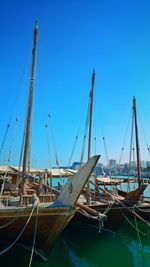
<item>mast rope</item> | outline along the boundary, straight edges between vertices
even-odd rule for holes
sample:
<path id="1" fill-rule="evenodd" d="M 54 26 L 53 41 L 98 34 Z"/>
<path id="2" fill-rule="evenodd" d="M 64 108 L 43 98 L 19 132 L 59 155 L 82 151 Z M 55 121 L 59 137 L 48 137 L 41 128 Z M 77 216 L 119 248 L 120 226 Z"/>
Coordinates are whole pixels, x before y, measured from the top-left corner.
<path id="1" fill-rule="evenodd" d="M 147 137 L 143 126 L 142 121 L 139 115 L 139 114 L 138 112 L 138 116 L 141 126 L 145 140 L 147 148 L 147 149 L 150 155 L 150 146 L 149 146 Z"/>
<path id="2" fill-rule="evenodd" d="M 18 121 L 18 117 L 16 117 L 16 125 L 15 126 L 13 135 L 10 148 L 8 159 L 8 163 L 9 162 L 11 161 L 12 151 L 15 139 L 17 128 L 19 119 Z"/>
<path id="3" fill-rule="evenodd" d="M 130 122 L 132 115 L 133 114 L 130 114 L 127 125 L 124 138 L 122 147 L 119 160 L 118 164 L 120 165 L 122 161 L 123 154 L 126 141 L 129 128 Z"/>
<path id="4" fill-rule="evenodd" d="M 58 170 L 59 174 L 59 178 L 61 182 L 61 178 L 60 165 L 58 155 L 56 144 L 54 132 L 52 123 L 50 114 L 49 112 L 48 117 L 50 124 L 51 136 L 53 144 L 54 152 L 55 156 L 55 160 Z M 63 181 L 64 183 L 64 178 Z"/>
<path id="5" fill-rule="evenodd" d="M 48 160 L 49 170 L 51 166 L 50 163 L 50 149 L 49 136 L 48 128 L 48 124 L 47 123 L 45 124 L 46 132 L 47 143 L 48 149 Z"/>
<path id="6" fill-rule="evenodd" d="M 97 146 L 97 140 L 95 136 L 94 141 L 94 153 L 96 156 Z"/>
<path id="7" fill-rule="evenodd" d="M 23 139 L 22 139 L 21 152 L 20 152 L 20 159 L 19 159 L 19 171 L 21 170 L 22 158 L 23 158 L 23 149 L 24 149 L 24 144 L 25 144 L 25 127 L 24 126 Z M 25 125 L 26 126 L 26 125 Z"/>
<path id="8" fill-rule="evenodd" d="M 89 100 L 87 113 L 85 127 L 84 131 L 84 135 L 83 140 L 81 153 L 80 162 L 80 168 L 82 166 L 83 162 L 84 155 L 86 142 L 87 133 L 89 125 L 89 121 L 90 113 L 89 115 L 90 109 L 90 102 Z"/>
<path id="9" fill-rule="evenodd" d="M 80 120 L 80 121 L 77 132 L 73 146 L 70 156 L 68 163 L 69 168 L 71 164 L 71 163 L 74 153 L 77 143 L 79 136 L 80 130 L 81 132 L 81 127 L 83 119 L 83 114 L 85 114 L 85 104 L 84 106 L 81 119 Z"/>
<path id="10" fill-rule="evenodd" d="M 59 163 L 58 154 L 55 140 L 54 131 L 52 125 L 52 123 L 50 119 L 51 117 L 49 113 L 48 116 L 50 123 L 51 135 L 53 143 L 54 150 L 55 156 L 56 166 L 57 164 L 58 168 L 60 168 Z"/>
<path id="11" fill-rule="evenodd" d="M 106 144 L 104 134 L 102 138 L 103 139 L 104 147 L 106 157 L 106 161 L 108 166 L 109 171 L 109 175 L 111 178 L 111 170 L 109 162 L 108 154 Z"/>
<path id="12" fill-rule="evenodd" d="M 8 123 L 6 127 L 6 131 L 4 135 L 4 136 L 0 150 L 0 155 L 2 151 L 5 143 L 9 128 L 10 128 L 11 123 L 14 111 L 14 108 L 16 104 L 16 103 L 20 102 L 17 100 L 20 99 L 18 95 L 19 90 L 18 89 L 24 86 L 22 85 L 24 84 L 27 70 L 27 67 L 29 59 L 29 53 L 26 57 L 26 59 L 23 70 L 23 75 L 21 79 L 20 77 L 20 81 L 18 83 L 17 88 L 15 94 L 14 100 L 12 105 L 9 117 Z"/>
<path id="13" fill-rule="evenodd" d="M 72 150 L 69 160 L 68 165 L 68 167 L 70 167 L 72 158 L 75 150 L 78 139 L 78 135 L 76 135 L 75 139 Z"/>
<path id="14" fill-rule="evenodd" d="M 10 124 L 8 123 L 6 127 L 6 129 L 3 140 L 1 146 L 0 151 L 0 155 L 2 151 L 4 146 L 5 142 L 8 132 L 9 128 L 10 128 Z"/>
<path id="15" fill-rule="evenodd" d="M 130 146 L 129 161 L 129 167 L 128 174 L 128 178 L 129 180 L 129 175 L 131 168 L 131 163 L 132 153 L 133 143 L 133 139 L 134 125 L 134 112 L 132 118 L 131 133 Z"/>

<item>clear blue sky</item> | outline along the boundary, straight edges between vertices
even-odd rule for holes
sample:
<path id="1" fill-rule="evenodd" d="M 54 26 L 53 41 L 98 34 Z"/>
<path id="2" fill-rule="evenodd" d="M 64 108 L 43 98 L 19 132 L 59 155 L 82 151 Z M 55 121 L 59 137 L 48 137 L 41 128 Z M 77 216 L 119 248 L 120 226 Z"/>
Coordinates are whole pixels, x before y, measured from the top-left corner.
<path id="1" fill-rule="evenodd" d="M 60 165 L 67 165 L 78 128 L 82 121 L 79 140 L 73 160 L 77 162 L 80 158 L 82 138 L 87 104 L 91 80 L 91 74 L 94 67 L 96 71 L 96 79 L 94 109 L 93 139 L 96 135 L 97 140 L 96 151 L 101 154 L 101 161 L 105 162 L 105 154 L 102 139 L 102 127 L 105 135 L 109 158 L 119 159 L 121 149 L 131 109 L 133 96 L 136 95 L 138 110 L 148 141 L 150 141 L 150 18 L 150 2 L 143 0 L 139 1 L 129 0 L 81 0 L 0 0 L 0 67 L 1 99 L 0 112 L 1 116 L 0 125 L 0 142 L 2 142 L 8 121 L 11 115 L 11 124 L 4 148 L 7 156 L 12 141 L 16 115 L 19 114 L 19 123 L 13 149 L 12 164 L 18 164 L 19 158 L 21 139 L 26 108 L 27 95 L 29 83 L 33 30 L 37 18 L 39 26 L 39 38 L 37 60 L 37 73 L 36 77 L 32 137 L 32 162 L 35 167 L 48 168 L 48 154 L 45 125 L 48 120 L 48 113 L 50 113 L 52 122 Z M 146 145 L 141 130 L 140 132 L 141 156 L 142 160 L 149 160 L 149 156 L 146 150 Z M 51 165 L 55 165 L 53 144 L 49 133 L 51 157 Z M 128 160 L 129 150 L 126 146 L 123 162 Z M 0 157 L 3 163 L 4 154 L 4 149 Z"/>

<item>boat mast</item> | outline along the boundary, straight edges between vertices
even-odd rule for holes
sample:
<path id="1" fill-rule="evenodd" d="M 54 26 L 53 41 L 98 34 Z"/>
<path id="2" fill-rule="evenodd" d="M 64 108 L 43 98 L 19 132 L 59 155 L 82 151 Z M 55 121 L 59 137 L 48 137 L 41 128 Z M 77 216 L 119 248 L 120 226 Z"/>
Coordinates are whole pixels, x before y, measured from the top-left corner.
<path id="1" fill-rule="evenodd" d="M 136 99 L 134 95 L 133 102 L 133 110 L 135 125 L 135 131 L 136 145 L 136 149 L 137 163 L 138 179 L 138 185 L 140 188 L 141 184 L 141 179 L 140 164 L 140 150 L 139 145 L 138 132 L 137 119 L 136 104 Z"/>
<path id="2" fill-rule="evenodd" d="M 88 161 L 91 156 L 91 150 L 92 134 L 92 128 L 93 112 L 93 105 L 94 89 L 96 77 L 95 70 L 93 70 L 91 84 L 90 99 L 90 117 L 89 128 L 89 132 L 88 147 Z"/>
<path id="3" fill-rule="evenodd" d="M 29 99 L 28 106 L 26 123 L 25 138 L 24 152 L 23 161 L 23 171 L 22 169 L 23 174 L 22 181 L 22 185 L 21 190 L 23 194 L 24 192 L 24 186 L 26 178 L 25 174 L 27 169 L 27 160 L 29 163 L 30 146 L 31 128 L 32 111 L 33 103 L 34 85 L 35 78 L 36 64 L 37 43 L 38 41 L 38 25 L 36 20 L 36 25 L 34 31 L 34 44 L 32 52 L 32 60 L 31 75 L 30 82 Z"/>
<path id="4" fill-rule="evenodd" d="M 92 135 L 92 128 L 93 112 L 93 102 L 94 92 L 94 88 L 95 84 L 96 76 L 95 70 L 93 70 L 91 82 L 90 98 L 90 111 L 89 109 L 90 114 L 89 129 L 88 147 L 88 161 L 91 156 L 91 151 Z M 90 203 L 90 184 L 88 180 L 87 185 L 87 201 L 89 205 Z"/>

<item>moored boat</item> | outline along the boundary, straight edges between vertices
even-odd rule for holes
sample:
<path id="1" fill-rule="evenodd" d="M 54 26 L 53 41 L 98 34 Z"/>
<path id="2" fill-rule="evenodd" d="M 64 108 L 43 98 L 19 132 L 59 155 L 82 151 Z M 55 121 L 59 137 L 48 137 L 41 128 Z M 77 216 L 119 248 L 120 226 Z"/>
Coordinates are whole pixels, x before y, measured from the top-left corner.
<path id="1" fill-rule="evenodd" d="M 95 156 L 90 159 L 79 171 L 65 186 L 56 201 L 51 203 L 39 203 L 39 199 L 34 195 L 26 195 L 20 196 L 20 199 L 23 198 L 22 206 L 20 200 L 19 201 L 20 205 L 14 206 L 0 206 L 0 242 L 9 244 L 4 250 L 0 252 L 0 255 L 6 252 L 14 245 L 17 244 L 23 245 L 25 247 L 32 248 L 33 244 L 34 234 L 36 235 L 35 248 L 35 253 L 36 253 L 45 260 L 46 260 L 50 252 L 54 245 L 56 240 L 62 231 L 67 225 L 74 214 L 75 214 L 76 210 L 74 206 L 91 172 L 99 158 L 99 156 Z M 31 201 L 31 197 L 33 201 L 33 204 L 24 204 L 27 203 L 29 198 Z M 1 196 L 1 201 L 4 201 L 3 196 Z"/>

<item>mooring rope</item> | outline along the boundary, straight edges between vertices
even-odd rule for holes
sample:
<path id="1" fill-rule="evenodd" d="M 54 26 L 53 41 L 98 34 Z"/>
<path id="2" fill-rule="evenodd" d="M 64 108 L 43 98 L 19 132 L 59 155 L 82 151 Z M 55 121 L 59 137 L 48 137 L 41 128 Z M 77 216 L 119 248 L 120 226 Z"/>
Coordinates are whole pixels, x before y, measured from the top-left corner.
<path id="1" fill-rule="evenodd" d="M 142 252 L 145 259 L 149 259 L 149 257 L 145 254 L 144 250 L 140 236 L 138 229 L 137 219 L 136 216 L 134 216 L 136 228 L 137 230 L 137 235 L 139 240 L 140 248 Z"/>
<path id="2" fill-rule="evenodd" d="M 37 200 L 36 200 L 33 205 L 31 212 L 28 219 L 26 223 L 22 229 L 20 233 L 17 237 L 8 247 L 1 251 L 0 252 L 0 256 L 4 254 L 12 248 L 17 242 L 25 230 L 31 218 L 36 205 L 37 205 Z"/>
<path id="3" fill-rule="evenodd" d="M 32 248 L 31 253 L 29 264 L 29 267 L 31 267 L 33 256 L 35 245 L 36 238 L 37 228 L 38 217 L 39 211 L 39 207 L 37 203 L 37 208 L 36 219 L 35 224 L 34 235 Z"/>
<path id="4" fill-rule="evenodd" d="M 103 189 L 95 183 L 91 181 L 89 182 L 94 185 L 99 189 L 104 192 L 106 193 L 104 194 L 108 194 L 112 199 L 111 203 L 110 201 L 108 201 L 108 205 L 104 212 L 103 213 L 105 216 L 107 212 L 108 214 L 108 212 L 111 208 L 115 202 L 115 198 L 111 193 L 104 189 Z"/>
<path id="5" fill-rule="evenodd" d="M 2 229 L 10 225 L 14 222 L 20 217 L 18 216 L 12 219 L 12 220 L 5 224 L 0 226 L 0 229 Z M 22 211 L 23 210 L 19 211 L 16 213 L 20 213 L 24 212 L 24 210 Z M 27 208 L 26 206 L 25 211 Z"/>
<path id="6" fill-rule="evenodd" d="M 122 214 L 126 220 L 134 229 L 139 231 L 143 236 L 146 236 L 147 234 L 136 228 L 136 227 L 127 217 L 124 213 L 122 209 L 120 209 L 120 210 Z"/>
<path id="7" fill-rule="evenodd" d="M 149 213 L 150 211 L 150 209 L 146 209 L 146 210 L 140 208 L 136 205 L 133 207 L 140 211 L 144 213 Z M 150 225 L 149 224 L 149 226 L 150 226 Z"/>

